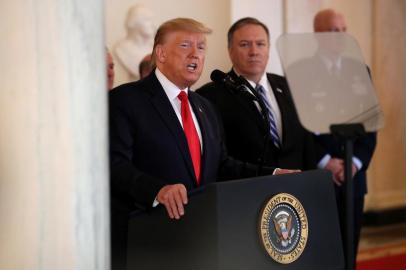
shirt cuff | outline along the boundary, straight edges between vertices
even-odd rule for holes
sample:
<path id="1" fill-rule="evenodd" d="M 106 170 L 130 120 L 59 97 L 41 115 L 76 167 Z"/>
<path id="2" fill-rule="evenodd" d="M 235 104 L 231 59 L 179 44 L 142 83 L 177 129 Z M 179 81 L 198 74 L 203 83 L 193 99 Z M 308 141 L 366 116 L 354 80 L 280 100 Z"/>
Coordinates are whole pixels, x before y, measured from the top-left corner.
<path id="1" fill-rule="evenodd" d="M 155 198 L 153 203 L 152 206 L 153 208 L 159 205 L 159 203 L 157 199 L 158 198 Z"/>
<path id="2" fill-rule="evenodd" d="M 362 164 L 361 160 L 354 156 L 353 155 L 352 161 L 353 163 L 356 167 L 358 171 L 362 168 L 363 164 Z"/>
<path id="3" fill-rule="evenodd" d="M 320 169 L 324 169 L 329 161 L 330 161 L 331 157 L 331 155 L 327 154 L 319 161 L 319 162 L 317 166 Z"/>

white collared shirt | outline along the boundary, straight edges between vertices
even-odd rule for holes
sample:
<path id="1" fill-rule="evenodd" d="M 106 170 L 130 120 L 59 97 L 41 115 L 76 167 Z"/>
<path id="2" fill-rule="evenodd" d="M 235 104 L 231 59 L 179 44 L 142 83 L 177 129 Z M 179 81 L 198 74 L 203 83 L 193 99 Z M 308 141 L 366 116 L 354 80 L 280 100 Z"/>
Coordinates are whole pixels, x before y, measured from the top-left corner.
<path id="1" fill-rule="evenodd" d="M 182 119 L 181 114 L 181 102 L 178 97 L 180 91 L 185 91 L 187 95 L 188 93 L 188 89 L 180 89 L 174 84 L 157 68 L 155 70 L 155 74 L 158 80 L 162 86 L 169 100 L 182 127 L 183 127 Z M 203 151 L 203 147 L 202 138 L 200 127 L 190 102 L 189 103 L 189 107 L 192 113 L 192 118 L 198 134 L 202 151 Z"/>
<path id="2" fill-rule="evenodd" d="M 258 84 L 262 85 L 265 90 L 266 96 L 270 105 L 271 105 L 272 113 L 274 117 L 276 124 L 279 137 L 282 143 L 282 126 L 281 113 L 275 96 L 267 77 L 266 73 L 264 73 L 261 78 Z M 246 79 L 255 90 L 256 87 L 256 83 L 248 79 Z"/>

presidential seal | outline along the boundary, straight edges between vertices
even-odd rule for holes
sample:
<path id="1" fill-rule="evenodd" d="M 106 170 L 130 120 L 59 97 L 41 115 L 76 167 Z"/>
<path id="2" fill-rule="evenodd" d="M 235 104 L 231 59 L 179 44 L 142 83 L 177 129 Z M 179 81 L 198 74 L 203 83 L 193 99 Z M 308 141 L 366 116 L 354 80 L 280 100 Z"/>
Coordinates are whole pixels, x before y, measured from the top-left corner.
<path id="1" fill-rule="evenodd" d="M 260 214 L 259 227 L 260 239 L 268 254 L 276 261 L 283 264 L 288 264 L 298 259 L 304 250 L 306 246 L 308 235 L 308 220 L 304 208 L 298 199 L 291 195 L 286 193 L 281 193 L 274 196 L 268 201 L 265 204 Z"/>

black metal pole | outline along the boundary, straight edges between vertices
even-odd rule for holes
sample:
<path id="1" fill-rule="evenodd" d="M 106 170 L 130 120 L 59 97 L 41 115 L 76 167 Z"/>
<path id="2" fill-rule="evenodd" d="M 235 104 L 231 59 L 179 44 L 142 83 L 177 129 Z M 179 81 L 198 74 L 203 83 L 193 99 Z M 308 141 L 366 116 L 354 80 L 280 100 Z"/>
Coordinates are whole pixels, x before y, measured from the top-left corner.
<path id="1" fill-rule="evenodd" d="M 354 191 L 353 189 L 352 166 L 353 148 L 355 139 L 366 134 L 365 130 L 362 124 L 358 123 L 353 124 L 347 124 L 331 125 L 330 127 L 331 133 L 339 137 L 343 143 L 344 141 L 344 169 L 345 191 L 345 224 L 343 246 L 345 252 L 346 264 L 346 270 L 353 270 L 355 267 L 355 257 L 354 224 L 354 199 L 353 195 Z"/>
<path id="2" fill-rule="evenodd" d="M 345 140 L 345 169 L 345 180 L 346 190 L 345 194 L 346 206 L 346 229 L 345 233 L 346 241 L 346 270 L 353 270 L 355 266 L 354 261 L 355 263 L 354 239 L 354 214 L 353 191 L 352 167 L 353 145 L 353 141 L 350 137 Z"/>

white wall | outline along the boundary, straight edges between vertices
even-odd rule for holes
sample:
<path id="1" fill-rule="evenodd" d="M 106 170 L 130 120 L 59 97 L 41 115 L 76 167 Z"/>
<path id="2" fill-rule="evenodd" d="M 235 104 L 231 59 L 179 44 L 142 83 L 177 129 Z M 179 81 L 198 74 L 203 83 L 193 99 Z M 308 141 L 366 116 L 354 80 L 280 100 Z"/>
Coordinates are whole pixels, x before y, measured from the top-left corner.
<path id="1" fill-rule="evenodd" d="M 276 40 L 283 32 L 284 25 L 283 24 L 283 0 L 231 0 L 231 15 L 232 23 L 243 17 L 254 17 L 258 19 L 264 23 L 268 28 L 270 32 L 271 42 L 271 46 L 270 59 L 267 67 L 267 71 L 272 73 L 283 74 L 278 54 L 276 50 Z"/>
<path id="2" fill-rule="evenodd" d="M 378 143 L 372 164 L 368 177 L 369 183 L 369 193 L 367 197 L 367 207 L 375 210 L 391 208 L 406 207 L 406 183 L 404 173 L 406 154 L 406 79 L 404 69 L 406 62 L 406 54 L 404 53 L 406 45 L 406 2 L 403 0 L 393 0 L 389 1 L 373 1 L 374 16 L 373 47 L 374 54 L 373 61 L 374 80 L 380 102 L 385 118 L 385 127 L 378 132 Z"/>
<path id="3" fill-rule="evenodd" d="M 0 269 L 43 270 L 106 270 L 110 268 L 109 231 L 107 118 L 107 103 L 105 66 L 105 54 L 103 46 L 103 6 L 100 0 L 83 1 L 79 0 L 62 1 L 56 0 L 37 1 L 15 0 L 1 0 L 0 5 L 0 32 L 3 39 L 0 45 L 1 74 L 0 113 Z"/>

